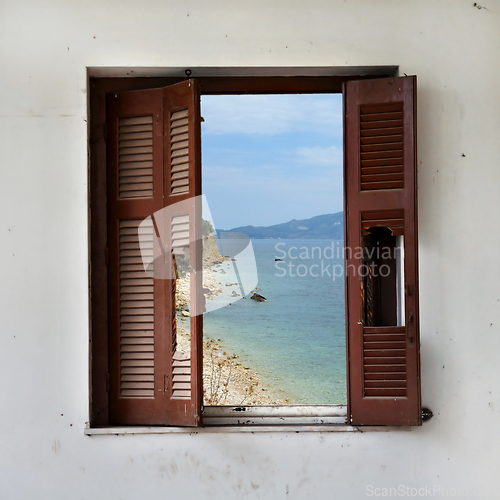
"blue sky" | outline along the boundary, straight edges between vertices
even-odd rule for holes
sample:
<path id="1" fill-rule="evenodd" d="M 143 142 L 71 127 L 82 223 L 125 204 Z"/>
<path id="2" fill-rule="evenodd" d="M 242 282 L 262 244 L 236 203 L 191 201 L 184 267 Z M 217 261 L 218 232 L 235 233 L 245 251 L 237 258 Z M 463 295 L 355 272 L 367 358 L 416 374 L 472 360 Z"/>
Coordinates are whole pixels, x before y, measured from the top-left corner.
<path id="1" fill-rule="evenodd" d="M 203 191 L 206 196 L 216 228 L 227 229 L 245 225 L 264 226 L 341 211 L 343 206 L 342 153 L 342 103 L 340 94 L 316 94 L 312 95 L 266 95 L 202 96 L 202 115 L 206 121 L 202 125 L 202 159 Z"/>

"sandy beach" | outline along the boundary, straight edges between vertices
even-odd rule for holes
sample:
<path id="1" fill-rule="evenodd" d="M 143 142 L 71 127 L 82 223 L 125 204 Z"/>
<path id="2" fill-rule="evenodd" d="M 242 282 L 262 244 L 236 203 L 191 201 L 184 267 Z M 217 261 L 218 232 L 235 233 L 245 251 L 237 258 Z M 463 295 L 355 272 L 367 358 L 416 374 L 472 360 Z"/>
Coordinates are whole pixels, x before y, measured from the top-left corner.
<path id="1" fill-rule="evenodd" d="M 267 386 L 257 372 L 245 362 L 240 361 L 238 353 L 227 351 L 220 339 L 204 337 L 203 348 L 203 371 L 204 405 L 263 405 L 288 404 L 288 399 L 280 398 L 279 391 Z M 226 283 L 232 283 L 230 272 L 231 261 L 223 261 L 213 263 L 203 271 L 204 288 L 208 290 L 206 295 L 207 303 L 223 294 L 231 297 L 239 288 L 232 285 L 226 286 Z M 190 318 L 185 308 L 189 298 L 189 275 L 177 279 L 177 333 L 178 351 L 189 352 L 191 339 L 189 330 Z"/>

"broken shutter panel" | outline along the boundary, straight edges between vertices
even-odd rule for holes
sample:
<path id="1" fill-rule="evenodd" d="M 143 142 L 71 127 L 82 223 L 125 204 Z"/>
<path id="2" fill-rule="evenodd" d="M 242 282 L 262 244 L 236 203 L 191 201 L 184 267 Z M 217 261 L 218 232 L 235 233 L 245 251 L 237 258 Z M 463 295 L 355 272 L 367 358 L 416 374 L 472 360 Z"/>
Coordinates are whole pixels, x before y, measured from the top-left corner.
<path id="1" fill-rule="evenodd" d="M 163 332 L 164 324 L 166 293 L 164 281 L 154 279 L 145 274 L 141 252 L 153 252 L 153 225 L 139 227 L 142 221 L 163 206 L 163 90 L 153 90 L 126 92 L 107 95 L 108 204 L 109 328 L 109 377 L 110 421 L 111 425 L 160 425 L 165 423 L 165 406 L 164 375 L 168 369 L 165 353 L 167 349 Z M 138 239 L 140 229 L 141 233 L 141 246 Z"/>
<path id="2" fill-rule="evenodd" d="M 420 425 L 421 419 L 418 314 L 417 213 L 416 184 L 416 77 L 405 77 L 347 82 L 344 89 L 345 109 L 346 246 L 351 250 L 345 253 L 348 257 L 347 292 L 349 414 L 352 425 Z"/>
<path id="3" fill-rule="evenodd" d="M 201 410 L 203 394 L 202 375 L 202 318 L 199 305 L 202 292 L 201 251 L 201 207 L 199 203 L 201 192 L 201 134 L 199 83 L 192 79 L 164 88 L 165 177 L 164 181 L 165 203 L 169 213 L 164 220 L 169 249 L 173 253 L 176 270 L 185 282 L 189 281 L 189 316 L 185 316 L 175 307 L 170 311 L 172 324 L 176 324 L 177 334 L 176 341 L 171 343 L 172 351 L 169 361 L 171 368 L 169 381 L 167 421 L 168 425 L 195 426 L 201 425 Z M 190 331 L 190 342 L 188 346 L 179 341 L 179 331 L 182 328 Z"/>

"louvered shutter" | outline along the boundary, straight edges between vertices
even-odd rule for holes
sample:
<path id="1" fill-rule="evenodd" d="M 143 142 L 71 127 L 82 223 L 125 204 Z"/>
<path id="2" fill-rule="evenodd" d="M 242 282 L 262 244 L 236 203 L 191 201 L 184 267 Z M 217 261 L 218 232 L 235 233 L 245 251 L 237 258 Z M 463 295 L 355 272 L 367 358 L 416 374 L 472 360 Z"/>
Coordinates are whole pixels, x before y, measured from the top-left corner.
<path id="1" fill-rule="evenodd" d="M 345 113 L 345 168 L 346 190 L 345 205 L 346 233 L 348 360 L 349 413 L 352 425 L 417 425 L 421 424 L 418 292 L 416 162 L 416 77 L 403 77 L 349 82 L 344 87 Z"/>
<path id="2" fill-rule="evenodd" d="M 109 372 L 110 424 L 115 425 L 198 425 L 201 401 L 200 391 L 201 322 L 196 318 L 191 319 L 191 348 L 188 355 L 177 352 L 176 311 L 175 303 L 176 281 L 154 273 L 158 263 L 154 258 L 154 247 L 168 249 L 169 241 L 161 241 L 160 236 L 165 234 L 165 228 L 158 229 L 157 224 L 165 221 L 153 217 L 171 203 L 172 185 L 178 178 L 173 179 L 173 158 L 187 157 L 188 161 L 182 163 L 182 197 L 186 199 L 200 193 L 200 159 L 199 99 L 196 82 L 191 80 L 162 89 L 115 93 L 107 95 L 108 203 L 109 343 Z M 189 392 L 183 390 L 181 399 L 173 388 L 174 365 L 180 356 L 189 369 L 183 374 L 182 385 L 189 384 Z M 178 137 L 182 128 L 181 154 L 172 155 L 172 123 L 181 121 L 183 125 L 177 127 Z M 192 213 L 188 231 L 193 238 L 190 248 L 194 261 L 199 250 L 195 240 L 197 213 Z M 145 272 L 143 258 L 150 258 L 152 263 Z M 174 115 L 180 104 L 183 111 L 182 116 Z M 198 283 L 195 278 L 192 288 L 195 295 Z M 175 276 L 175 269 L 171 269 L 170 276 Z"/>
<path id="3" fill-rule="evenodd" d="M 200 202 L 201 188 L 201 139 L 200 102 L 198 84 L 196 80 L 191 80 L 164 88 L 165 176 L 164 181 L 165 205 L 168 209 L 168 214 L 163 221 L 167 244 L 176 261 L 187 257 L 190 288 L 190 315 L 189 321 L 191 338 L 190 349 L 182 350 L 175 341 L 171 341 L 170 374 L 167 393 L 169 400 L 169 423 L 173 425 L 192 426 L 201 425 L 201 408 L 203 396 L 202 375 L 202 318 L 200 305 L 203 296 L 202 283 L 201 210 Z M 170 308 L 168 320 L 170 324 L 176 324 L 176 312 Z"/>

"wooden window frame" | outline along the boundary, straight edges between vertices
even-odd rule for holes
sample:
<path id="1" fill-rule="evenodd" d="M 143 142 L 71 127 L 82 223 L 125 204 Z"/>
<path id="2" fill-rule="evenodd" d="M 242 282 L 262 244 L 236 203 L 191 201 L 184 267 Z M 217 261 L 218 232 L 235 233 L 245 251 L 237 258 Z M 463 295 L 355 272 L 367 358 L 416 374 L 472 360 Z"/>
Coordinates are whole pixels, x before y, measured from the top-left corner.
<path id="1" fill-rule="evenodd" d="M 106 141 L 107 137 L 106 114 L 106 93 L 165 87 L 186 80 L 186 77 L 91 77 L 89 79 L 89 183 L 89 255 L 90 333 L 90 399 L 90 428 L 110 427 L 109 394 L 108 310 L 107 243 L 107 174 L 106 161 Z M 342 93 L 343 86 L 347 81 L 369 78 L 394 77 L 396 67 L 388 67 L 385 71 L 367 74 L 353 73 L 346 76 L 204 76 L 198 77 L 201 95 L 232 94 L 277 94 Z M 297 406 L 297 415 L 304 417 L 303 424 L 322 422 L 311 408 Z M 209 409 L 206 425 L 216 422 L 220 423 L 220 418 L 228 417 L 228 425 L 235 419 L 226 412 Z M 345 406 L 332 405 L 332 415 L 336 417 L 328 423 L 339 423 L 339 419 L 344 420 Z M 345 353 L 349 371 L 348 347 Z M 322 412 L 328 413 L 327 407 L 322 407 Z M 345 126 L 344 128 L 344 148 L 345 146 Z"/>

